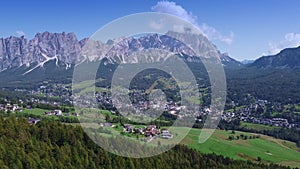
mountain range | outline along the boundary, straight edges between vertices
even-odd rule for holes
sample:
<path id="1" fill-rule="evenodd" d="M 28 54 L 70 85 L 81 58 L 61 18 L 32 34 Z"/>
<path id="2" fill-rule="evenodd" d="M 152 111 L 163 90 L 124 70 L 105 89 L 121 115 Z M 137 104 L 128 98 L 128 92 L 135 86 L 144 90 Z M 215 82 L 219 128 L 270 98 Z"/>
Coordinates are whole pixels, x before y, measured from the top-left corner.
<path id="1" fill-rule="evenodd" d="M 1 83 L 20 80 L 24 78 L 33 78 L 42 76 L 49 79 L 59 76 L 71 76 L 75 64 L 96 62 L 103 60 L 107 63 L 113 64 L 123 62 L 139 62 L 140 56 L 133 54 L 139 51 L 154 49 L 161 49 L 170 53 L 178 55 L 188 62 L 201 62 L 200 56 L 196 56 L 195 52 L 190 48 L 191 44 L 183 44 L 182 41 L 193 43 L 193 48 L 196 49 L 198 54 L 205 56 L 207 51 L 214 51 L 226 69 L 236 69 L 252 67 L 257 68 L 300 68 L 300 47 L 296 48 L 285 49 L 276 55 L 268 56 L 264 56 L 256 60 L 252 63 L 244 64 L 232 58 L 226 53 L 222 53 L 218 51 L 216 46 L 209 41 L 205 36 L 192 34 L 187 32 L 183 33 L 169 31 L 164 35 L 153 34 L 137 37 L 124 38 L 108 40 L 107 42 L 96 41 L 86 38 L 79 41 L 74 33 L 53 33 L 47 32 L 41 33 L 37 33 L 33 39 L 29 40 L 24 37 L 16 37 L 0 38 L 0 78 L 3 79 Z M 159 61 L 165 58 L 165 53 L 155 50 L 156 54 L 146 59 L 153 61 Z M 131 59 L 127 60 L 129 55 L 131 55 Z"/>
<path id="2" fill-rule="evenodd" d="M 162 35 L 152 34 L 137 38 L 131 38 L 123 39 L 116 44 L 116 40 L 110 40 L 105 43 L 98 41 L 93 41 L 86 38 L 79 41 L 74 33 L 55 33 L 45 32 L 36 34 L 34 38 L 30 40 L 26 39 L 24 36 L 20 37 L 16 37 L 0 38 L 0 71 L 4 71 L 12 68 L 25 67 L 27 68 L 25 74 L 30 72 L 39 67 L 43 67 L 44 64 L 52 60 L 56 61 L 57 67 L 59 62 L 67 69 L 77 63 L 85 61 L 97 61 L 102 59 L 105 57 L 109 58 L 110 62 L 124 61 L 124 57 L 135 51 L 154 48 L 167 50 L 174 53 L 189 56 L 195 56 L 194 52 L 188 47 L 179 41 L 171 38 L 169 36 L 179 39 L 185 38 L 197 43 L 200 53 L 209 50 L 216 50 L 216 48 L 213 44 L 209 42 L 207 38 L 201 35 L 197 35 L 184 33 L 170 32 L 166 33 L 166 35 Z M 241 66 L 242 64 L 231 58 L 226 54 L 219 53 L 221 58 L 222 63 L 226 66 Z M 111 56 L 105 56 L 103 52 L 111 47 L 110 53 L 106 54 Z M 190 57 L 186 59 L 192 62 L 194 58 Z M 90 49 L 84 51 L 84 47 Z"/>

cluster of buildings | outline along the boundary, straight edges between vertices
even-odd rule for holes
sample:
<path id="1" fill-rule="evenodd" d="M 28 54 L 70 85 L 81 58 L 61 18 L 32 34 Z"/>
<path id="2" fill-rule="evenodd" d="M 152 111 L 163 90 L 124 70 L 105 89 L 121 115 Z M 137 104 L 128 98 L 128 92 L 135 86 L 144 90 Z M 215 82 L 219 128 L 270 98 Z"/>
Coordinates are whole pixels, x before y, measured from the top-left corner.
<path id="1" fill-rule="evenodd" d="M 58 83 L 50 83 L 47 81 L 43 81 L 41 85 L 37 89 L 30 91 L 33 93 L 37 94 L 41 93 L 44 94 L 49 97 L 62 97 L 66 98 L 70 96 L 72 91 L 71 90 L 71 85 L 62 84 Z"/>
<path id="2" fill-rule="evenodd" d="M 62 101 L 63 99 L 64 104 L 72 104 L 72 94 L 71 85 L 55 83 L 56 84 L 51 83 L 48 81 L 44 81 L 39 84 L 40 86 L 36 88 L 30 90 L 26 89 L 15 89 L 15 91 L 27 93 L 38 96 L 42 96 L 50 98 L 61 98 Z M 55 104 L 59 104 L 61 103 L 55 102 L 51 102 L 47 100 L 43 100 L 35 98 L 33 98 L 35 99 L 30 101 L 40 103 Z"/>
<path id="3" fill-rule="evenodd" d="M 169 139 L 173 138 L 173 134 L 166 129 L 158 129 L 156 125 L 150 125 L 143 127 L 135 127 L 130 124 L 124 124 L 123 127 L 123 133 L 142 135 L 145 137 L 142 140 L 146 142 L 149 142 L 154 139 L 158 137 L 165 139 Z M 114 127 L 116 126 L 112 123 L 104 122 L 106 123 L 100 123 L 98 124 L 102 127 Z"/>
<path id="4" fill-rule="evenodd" d="M 264 104 L 264 102 L 259 101 L 255 103 L 245 107 L 239 109 L 239 110 L 227 112 L 223 113 L 222 118 L 224 120 L 228 122 L 229 122 L 235 119 L 239 119 L 240 121 L 258 124 L 268 125 L 272 126 L 285 127 L 290 128 L 297 127 L 300 125 L 293 123 L 289 122 L 288 119 L 282 118 L 268 118 L 263 116 L 261 110 L 263 110 Z M 260 111 L 257 110 L 261 109 L 260 110 Z"/>
<path id="5" fill-rule="evenodd" d="M 46 115 L 50 115 L 61 116 L 65 115 L 63 116 L 77 116 L 78 118 L 79 114 L 74 112 L 72 113 L 67 113 L 63 114 L 62 110 L 56 109 L 57 110 L 50 111 L 43 113 Z"/>
<path id="6" fill-rule="evenodd" d="M 62 116 L 63 115 L 61 110 L 57 109 L 56 110 L 45 112 L 45 115 L 51 115 Z"/>
<path id="7" fill-rule="evenodd" d="M 23 110 L 23 107 L 21 107 L 17 104 L 5 103 L 7 104 L 0 104 L 0 111 L 6 112 L 10 111 L 11 112 L 17 112 L 15 111 L 20 112 Z"/>
<path id="8" fill-rule="evenodd" d="M 39 118 L 33 118 L 29 117 L 28 119 L 28 123 L 32 125 L 36 124 L 42 120 Z"/>
<path id="9" fill-rule="evenodd" d="M 123 132 L 126 133 L 131 133 L 144 135 L 146 137 L 142 140 L 146 141 L 150 141 L 155 138 L 158 137 L 164 138 L 165 139 L 169 139 L 173 138 L 173 134 L 172 134 L 166 129 L 159 129 L 155 126 L 157 125 L 150 125 L 146 127 L 142 127 L 136 128 L 133 127 L 129 124 L 124 124 L 123 127 Z"/>
<path id="10" fill-rule="evenodd" d="M 108 104 L 112 105 L 112 100 L 110 95 L 106 92 L 97 92 L 96 91 L 95 96 L 98 102 L 104 104 Z"/>
<path id="11" fill-rule="evenodd" d="M 181 110 L 185 108 L 185 107 L 173 101 L 168 101 L 156 99 L 157 100 L 147 100 L 143 97 L 141 93 L 137 92 L 132 92 L 134 93 L 130 95 L 133 97 L 129 99 L 131 99 L 131 103 L 127 103 L 124 101 L 120 100 L 116 100 L 112 101 L 112 98 L 110 94 L 106 92 L 96 92 L 95 96 L 99 104 L 101 104 L 105 109 L 105 105 L 110 105 L 110 107 L 115 107 L 124 112 L 130 112 L 136 115 L 143 115 L 146 111 L 150 109 L 160 113 L 160 114 L 164 111 L 166 111 L 173 115 L 178 116 L 178 118 L 182 118 L 183 116 L 184 115 L 179 113 Z M 89 99 L 80 98 L 85 106 L 89 105 L 91 103 L 87 100 Z"/>
<path id="12" fill-rule="evenodd" d="M 270 118 L 272 119 L 264 118 L 256 118 L 252 117 L 252 119 L 247 120 L 243 120 L 245 121 L 258 124 L 270 125 L 272 126 L 285 127 L 290 128 L 297 127 L 298 125 L 293 123 L 289 123 L 287 119 L 281 118 Z"/>

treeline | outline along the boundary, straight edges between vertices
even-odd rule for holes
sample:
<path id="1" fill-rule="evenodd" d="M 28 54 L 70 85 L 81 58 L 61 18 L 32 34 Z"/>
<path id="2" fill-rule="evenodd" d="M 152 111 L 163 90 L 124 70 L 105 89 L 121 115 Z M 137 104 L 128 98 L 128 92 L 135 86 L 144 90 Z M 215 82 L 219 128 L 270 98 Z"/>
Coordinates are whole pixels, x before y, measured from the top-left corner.
<path id="1" fill-rule="evenodd" d="M 280 139 L 291 141 L 297 144 L 298 147 L 300 147 L 300 129 L 296 128 L 286 129 L 288 128 L 275 128 L 271 130 L 258 130 L 250 129 L 243 127 L 238 127 L 238 130 L 241 131 L 256 133 L 258 133 L 274 137 Z"/>
<path id="2" fill-rule="evenodd" d="M 217 126 L 221 129 L 226 130 L 235 130 L 247 132 L 256 133 L 271 136 L 275 138 L 291 141 L 296 143 L 299 148 L 300 146 L 300 129 L 298 128 L 283 128 L 285 127 L 269 129 L 261 130 L 247 128 L 243 126 L 240 125 L 240 121 L 238 120 L 234 120 L 229 123 L 225 121 L 220 121 L 219 125 Z"/>
<path id="3" fill-rule="evenodd" d="M 35 125 L 29 125 L 26 119 L 11 116 L 7 118 L 0 117 L 0 164 L 1 168 L 31 168 L 29 169 L 40 168 L 87 168 L 91 169 L 96 168 L 143 168 L 147 169 L 160 168 L 170 168 L 174 169 L 179 168 L 203 168 L 216 169 L 220 168 L 229 169 L 286 169 L 290 168 L 271 164 L 269 165 L 244 161 L 238 161 L 213 154 L 204 155 L 183 145 L 178 145 L 169 151 L 153 157 L 140 159 L 134 158 L 126 158 L 109 153 L 98 146 L 87 136 L 79 126 L 65 125 L 61 123 L 48 121 L 44 120 Z M 122 142 L 119 143 L 122 147 Z"/>

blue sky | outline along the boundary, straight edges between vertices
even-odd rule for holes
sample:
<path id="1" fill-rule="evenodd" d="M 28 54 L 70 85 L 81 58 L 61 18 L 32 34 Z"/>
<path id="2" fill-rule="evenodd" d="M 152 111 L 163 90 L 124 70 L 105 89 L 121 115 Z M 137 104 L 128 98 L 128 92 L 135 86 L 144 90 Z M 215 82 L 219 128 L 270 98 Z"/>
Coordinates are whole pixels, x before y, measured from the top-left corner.
<path id="1" fill-rule="evenodd" d="M 300 4 L 300 0 L 254 0 L 250 1 L 234 0 L 192 0 L 188 1 L 184 0 L 164 1 L 145 0 L 115 1 L 116 0 L 102 1 L 98 0 L 92 1 L 68 1 L 64 0 L 38 1 L 18 1 L 13 0 L 1 2 L 0 11 L 2 23 L 0 29 L 0 37 L 19 36 L 23 34 L 30 39 L 38 32 L 48 31 L 51 32 L 73 32 L 77 35 L 78 39 L 88 37 L 105 24 L 120 17 L 131 14 L 141 12 L 157 11 L 171 13 L 177 15 L 197 24 L 206 34 L 213 43 L 223 52 L 228 52 L 230 56 L 238 60 L 249 59 L 254 59 L 264 55 L 275 53 L 286 47 L 293 47 L 300 46 L 300 12 L 299 8 Z"/>

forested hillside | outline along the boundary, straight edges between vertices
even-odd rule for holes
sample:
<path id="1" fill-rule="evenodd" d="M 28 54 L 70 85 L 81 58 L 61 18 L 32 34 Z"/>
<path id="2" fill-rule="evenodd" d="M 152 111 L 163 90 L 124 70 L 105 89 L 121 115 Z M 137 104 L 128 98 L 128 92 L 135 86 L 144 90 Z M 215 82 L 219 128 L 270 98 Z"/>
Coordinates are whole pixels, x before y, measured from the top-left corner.
<path id="1" fill-rule="evenodd" d="M 96 168 L 151 168 L 183 168 L 207 168 L 212 169 L 216 168 L 241 169 L 249 169 L 254 168 L 271 169 L 288 168 L 275 165 L 269 165 L 240 161 L 236 161 L 212 154 L 208 155 L 201 154 L 182 145 L 175 146 L 172 150 L 151 158 L 135 159 L 125 158 L 106 152 L 89 139 L 79 126 L 65 125 L 59 122 L 43 121 L 35 125 L 29 125 L 26 119 L 21 118 L 17 119 L 13 116 L 6 118 L 0 117 L 0 164 L 1 168 L 28 168 L 32 169 L 37 168 L 87 168 L 91 169 Z"/>

